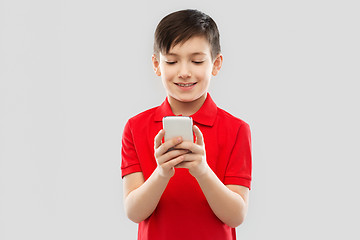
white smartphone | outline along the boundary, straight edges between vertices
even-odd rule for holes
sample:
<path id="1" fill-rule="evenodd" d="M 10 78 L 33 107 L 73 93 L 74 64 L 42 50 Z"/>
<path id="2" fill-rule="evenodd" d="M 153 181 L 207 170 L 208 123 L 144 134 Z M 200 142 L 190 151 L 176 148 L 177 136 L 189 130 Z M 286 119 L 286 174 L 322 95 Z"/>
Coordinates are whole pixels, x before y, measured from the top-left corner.
<path id="1" fill-rule="evenodd" d="M 185 141 L 189 141 L 193 142 L 193 129 L 192 131 L 193 126 L 193 122 L 191 117 L 183 116 L 167 116 L 163 117 L 163 129 L 165 130 L 165 134 L 164 139 L 166 141 L 175 137 L 181 137 Z"/>

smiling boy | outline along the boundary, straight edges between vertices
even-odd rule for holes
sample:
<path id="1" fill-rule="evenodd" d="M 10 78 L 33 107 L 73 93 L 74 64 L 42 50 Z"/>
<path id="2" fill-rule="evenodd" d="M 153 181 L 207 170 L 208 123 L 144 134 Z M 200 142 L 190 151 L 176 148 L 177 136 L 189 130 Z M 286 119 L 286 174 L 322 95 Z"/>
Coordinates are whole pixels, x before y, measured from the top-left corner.
<path id="1" fill-rule="evenodd" d="M 159 106 L 148 110 L 129 119 L 124 130 L 122 142 L 122 171 L 125 209 L 129 219 L 139 224 L 138 239 L 188 239 L 236 239 L 235 228 L 243 222 L 248 208 L 248 198 L 251 180 L 251 142 L 249 124 L 217 107 L 208 92 L 211 77 L 217 75 L 222 66 L 223 58 L 220 51 L 219 34 L 216 24 L 208 15 L 196 10 L 184 10 L 170 14 L 161 20 L 155 32 L 154 51 L 152 58 L 153 67 L 156 75 L 160 76 L 167 93 L 167 99 Z M 194 123 L 193 131 L 196 137 L 196 142 L 183 141 L 180 137 L 163 142 L 162 117 L 175 115 L 192 116 Z M 175 145 L 177 150 L 167 151 Z"/>

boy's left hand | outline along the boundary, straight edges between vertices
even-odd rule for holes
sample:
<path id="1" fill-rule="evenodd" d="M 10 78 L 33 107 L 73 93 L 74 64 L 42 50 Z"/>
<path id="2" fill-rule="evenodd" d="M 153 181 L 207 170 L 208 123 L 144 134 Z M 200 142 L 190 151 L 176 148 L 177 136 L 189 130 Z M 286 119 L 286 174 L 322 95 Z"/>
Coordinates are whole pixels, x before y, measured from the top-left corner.
<path id="1" fill-rule="evenodd" d="M 177 149 L 184 149 L 189 150 L 189 153 L 183 155 L 184 157 L 184 161 L 174 167 L 178 168 L 185 168 L 189 169 L 190 174 L 196 178 L 197 178 L 205 174 L 210 170 L 211 170 L 207 163 L 206 158 L 206 154 L 204 141 L 203 136 L 200 130 L 197 126 L 193 125 L 193 130 L 195 134 L 196 138 L 196 142 L 194 143 L 189 141 L 185 141 L 176 146 Z"/>

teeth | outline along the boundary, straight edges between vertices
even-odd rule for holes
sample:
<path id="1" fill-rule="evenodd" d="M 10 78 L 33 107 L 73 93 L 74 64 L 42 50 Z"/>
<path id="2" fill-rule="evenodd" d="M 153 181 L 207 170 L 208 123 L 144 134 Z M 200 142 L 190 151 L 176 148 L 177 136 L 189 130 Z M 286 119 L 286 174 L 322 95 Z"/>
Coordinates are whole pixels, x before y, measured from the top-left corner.
<path id="1" fill-rule="evenodd" d="M 176 84 L 182 87 L 188 87 L 194 85 L 195 83 L 182 84 L 178 83 Z"/>

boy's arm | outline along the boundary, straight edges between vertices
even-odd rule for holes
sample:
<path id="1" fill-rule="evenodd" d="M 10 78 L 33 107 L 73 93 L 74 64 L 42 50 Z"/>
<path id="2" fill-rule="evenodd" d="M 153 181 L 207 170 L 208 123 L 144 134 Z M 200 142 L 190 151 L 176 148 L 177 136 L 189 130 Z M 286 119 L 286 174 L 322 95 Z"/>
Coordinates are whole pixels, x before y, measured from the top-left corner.
<path id="1" fill-rule="evenodd" d="M 193 130 L 196 136 L 196 143 L 188 142 L 183 142 L 177 146 L 180 148 L 190 150 L 190 153 L 184 155 L 185 159 L 181 164 L 177 165 L 177 167 L 190 169 L 189 171 L 197 180 L 214 214 L 224 223 L 231 227 L 237 227 L 243 222 L 247 213 L 249 189 L 246 187 L 238 185 L 224 185 L 208 165 L 206 161 L 206 155 L 204 142 L 202 134 L 198 127 L 194 125 Z"/>
<path id="2" fill-rule="evenodd" d="M 174 166 L 182 162 L 184 158 L 182 155 L 188 151 L 186 150 L 178 150 L 168 151 L 168 149 L 174 147 L 183 141 L 180 139 L 172 139 L 161 145 L 161 141 L 164 136 L 164 131 L 162 130 L 156 135 L 154 144 L 155 150 L 155 158 L 158 164 L 158 166 L 149 178 L 145 182 L 143 172 L 137 172 L 124 176 L 123 180 L 124 200 L 125 211 L 129 219 L 137 223 L 141 222 L 150 216 L 155 209 L 170 179 L 175 174 Z"/>
<path id="3" fill-rule="evenodd" d="M 159 175 L 157 171 L 154 171 L 152 175 L 144 182 L 144 177 L 142 172 L 137 172 L 127 175 L 123 178 L 124 196 L 124 203 L 125 211 L 129 219 L 134 222 L 138 223 L 144 220 L 150 216 L 155 209 L 159 201 L 161 196 L 167 185 L 169 179 L 163 178 Z"/>
<path id="4" fill-rule="evenodd" d="M 244 221 L 247 211 L 248 207 L 249 189 L 246 187 L 238 185 L 224 185 L 218 178 L 213 171 L 209 168 L 208 172 L 197 178 L 197 180 L 212 210 L 217 217 L 223 222 L 229 226 L 234 228 L 240 225 Z"/>

